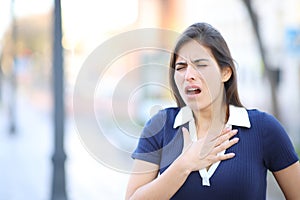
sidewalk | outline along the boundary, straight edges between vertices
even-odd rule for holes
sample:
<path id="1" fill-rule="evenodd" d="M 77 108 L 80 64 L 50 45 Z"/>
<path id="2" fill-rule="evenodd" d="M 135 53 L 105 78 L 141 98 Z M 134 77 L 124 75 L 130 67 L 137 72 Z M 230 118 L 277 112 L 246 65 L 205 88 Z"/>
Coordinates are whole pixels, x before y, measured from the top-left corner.
<path id="1" fill-rule="evenodd" d="M 1 104 L 0 111 L 0 186 L 0 200 L 46 200 L 50 199 L 51 185 L 52 165 L 51 158 L 53 150 L 53 137 L 52 118 L 51 113 L 46 113 L 37 109 L 25 98 L 19 97 L 17 104 L 17 131 L 14 136 L 8 133 L 8 113 L 5 107 Z M 65 130 L 65 150 L 67 154 L 67 160 L 65 165 L 66 171 L 67 192 L 69 200 L 120 199 L 124 199 L 125 191 L 128 178 L 128 174 L 123 174 L 104 167 L 93 158 L 88 153 L 81 144 L 78 137 L 72 120 L 67 118 Z"/>
<path id="2" fill-rule="evenodd" d="M 51 159 L 53 148 L 53 138 L 52 117 L 51 113 L 44 112 L 36 108 L 28 99 L 19 96 L 17 104 L 17 131 L 15 135 L 8 134 L 8 126 L 7 109 L 1 104 L 0 111 L 0 191 L 0 200 L 50 200 L 52 166 Z M 115 200 L 124 199 L 128 175 L 120 173 L 103 166 L 90 156 L 81 144 L 76 132 L 73 119 L 67 119 L 66 124 L 65 147 L 67 155 L 66 168 L 67 193 L 70 200 L 89 200 L 104 199 Z M 278 186 L 274 184 L 274 178 L 269 177 L 268 200 L 280 200 L 284 199 L 279 191 Z"/>

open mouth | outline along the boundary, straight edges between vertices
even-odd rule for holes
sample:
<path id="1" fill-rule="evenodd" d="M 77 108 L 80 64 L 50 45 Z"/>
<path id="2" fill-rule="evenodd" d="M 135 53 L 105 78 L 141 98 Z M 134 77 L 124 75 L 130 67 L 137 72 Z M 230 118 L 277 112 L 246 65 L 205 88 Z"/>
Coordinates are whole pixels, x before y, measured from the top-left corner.
<path id="1" fill-rule="evenodd" d="M 200 94 L 201 93 L 201 89 L 197 87 L 187 87 L 185 91 L 187 95 L 193 95 Z"/>

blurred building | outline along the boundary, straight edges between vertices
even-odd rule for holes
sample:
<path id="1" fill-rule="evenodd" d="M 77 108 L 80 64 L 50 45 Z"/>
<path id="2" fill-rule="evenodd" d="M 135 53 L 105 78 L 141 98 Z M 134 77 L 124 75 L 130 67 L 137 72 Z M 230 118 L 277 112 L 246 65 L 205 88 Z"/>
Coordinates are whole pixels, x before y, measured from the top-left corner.
<path id="1" fill-rule="evenodd" d="M 209 1 L 187 0 L 172 1 L 168 0 L 131 0 L 126 5 L 117 1 L 112 1 L 112 4 L 119 4 L 127 9 L 106 12 L 107 18 L 113 19 L 108 22 L 102 22 L 105 16 L 95 12 L 101 9 L 104 10 L 112 7 L 93 3 L 88 4 L 78 3 L 73 8 L 81 9 L 81 12 L 86 13 L 88 8 L 93 8 L 88 15 L 75 22 L 73 19 L 76 12 L 69 10 L 65 4 L 65 34 L 67 62 L 67 71 L 69 78 L 69 87 L 72 88 L 84 59 L 99 45 L 116 35 L 139 28 L 155 28 L 166 29 L 181 32 L 189 25 L 196 22 L 208 22 L 217 28 L 225 38 L 231 50 L 237 65 L 240 95 L 244 104 L 249 108 L 258 108 L 272 113 L 271 104 L 270 87 L 264 73 L 260 54 L 249 16 L 242 0 L 231 0 L 223 1 L 213 0 Z M 299 121 L 300 117 L 300 92 L 299 36 L 300 17 L 299 16 L 300 2 L 295 0 L 282 1 L 276 0 L 268 0 L 263 2 L 257 1 L 252 2 L 254 9 L 257 13 L 261 33 L 268 60 L 278 74 L 278 90 L 277 94 L 279 102 L 280 119 L 291 134 L 294 140 L 299 140 L 298 133 L 300 129 Z M 158 55 L 161 53 L 140 50 L 132 55 L 123 56 L 120 60 L 112 65 L 113 71 L 105 78 L 113 87 L 127 73 L 141 65 L 154 62 L 150 59 L 158 60 L 162 64 L 167 66 L 169 61 L 166 54 Z M 131 115 L 139 117 L 146 116 L 142 121 L 148 118 L 151 101 L 164 107 L 171 105 L 169 92 L 166 88 L 150 87 L 145 87 L 139 94 L 134 104 Z M 167 73 L 163 70 L 162 73 L 156 73 L 146 72 L 142 74 L 138 74 L 128 82 L 121 84 L 129 84 L 127 88 L 140 85 L 143 81 L 157 78 L 161 79 L 163 85 L 167 84 Z M 119 97 L 121 108 L 128 108 L 128 99 L 123 99 L 121 94 Z M 98 104 L 100 113 L 109 107 Z M 117 115 L 128 117 L 126 109 Z M 139 107 L 144 107 L 142 113 L 134 113 Z M 159 38 L 163 44 L 168 38 Z M 112 91 L 116 89 L 112 87 L 106 91 Z M 104 101 L 103 96 L 99 95 L 100 99 Z M 88 20 L 92 26 L 86 25 Z M 132 13 L 126 17 L 125 13 Z M 106 97 L 111 99 L 111 94 Z M 119 18 L 124 18 L 121 22 Z M 154 38 L 144 38 L 148 40 Z"/>
<path id="2" fill-rule="evenodd" d="M 115 57 L 107 66 L 102 66 L 99 62 L 99 70 L 92 71 L 85 82 L 95 77 L 99 79 L 95 86 L 93 113 L 86 113 L 84 103 L 78 113 L 73 113 L 74 89 L 78 76 L 84 64 L 94 50 L 106 42 L 123 33 L 141 28 L 153 28 L 171 30 L 180 33 L 189 25 L 196 22 L 208 22 L 217 28 L 227 41 L 237 65 L 239 89 L 243 104 L 249 108 L 258 108 L 272 113 L 271 104 L 270 86 L 263 71 L 262 61 L 249 17 L 242 0 L 129 0 L 123 1 L 119 0 L 101 1 L 87 0 L 85 1 L 62 1 L 62 6 L 64 33 L 63 42 L 65 57 L 65 82 L 66 104 L 68 113 L 67 117 L 78 114 L 83 116 L 87 114 L 95 116 L 101 125 L 105 125 L 106 130 L 110 130 L 108 134 L 109 140 L 120 148 L 130 151 L 135 147 L 135 142 L 130 139 L 137 137 L 146 120 L 158 109 L 174 105 L 168 86 L 167 68 L 169 61 L 169 52 L 164 50 L 139 48 L 135 51 L 129 51 Z M 46 145 L 47 148 L 42 156 L 48 167 L 48 149 L 50 149 L 52 138 L 50 131 L 41 128 L 42 122 L 46 123 L 51 112 L 52 101 L 50 84 L 51 72 L 51 8 L 44 14 L 39 13 L 32 16 L 18 16 L 17 22 L 18 34 L 17 76 L 18 84 L 18 94 L 28 100 L 23 107 L 25 111 L 19 116 L 23 123 L 27 125 L 27 135 L 19 140 L 11 140 L 3 146 L 8 146 L 13 143 L 3 155 L 16 148 L 20 141 L 28 148 L 26 152 L 21 144 L 19 157 L 7 156 L 9 161 L 16 159 L 18 164 L 13 168 L 18 172 L 23 160 L 33 172 L 41 165 L 31 166 L 27 159 L 20 156 L 37 153 Z M 299 0 L 267 0 L 263 1 L 253 0 L 253 6 L 257 13 L 264 46 L 267 53 L 267 58 L 278 75 L 277 96 L 279 101 L 280 119 L 293 141 L 299 148 L 300 142 L 300 6 Z M 115 181 L 120 181 L 120 174 L 110 178 L 109 169 L 90 164 L 90 155 L 82 147 L 73 127 L 67 127 L 70 133 L 67 138 L 68 148 L 69 191 L 76 197 L 80 199 L 80 195 L 87 197 L 101 195 L 122 195 L 115 191 L 126 186 L 121 184 L 115 187 Z M 12 68 L 9 38 L 12 33 L 8 29 L 5 35 L 0 39 L 1 67 L 5 77 Z M 28 101 L 32 107 L 45 111 L 45 117 L 35 121 L 38 125 L 31 127 L 33 116 L 41 116 L 30 111 L 31 107 L 26 108 Z M 145 40 L 159 41 L 162 45 L 169 46 L 171 39 L 162 34 L 154 37 L 145 36 Z M 48 183 L 41 184 L 37 178 L 30 182 L 37 182 L 29 189 L 20 187 L 15 189 L 16 194 L 20 188 L 32 194 L 37 190 L 43 194 L 45 189 L 36 189 L 35 184 L 42 187 Z M 128 43 L 134 42 L 136 38 L 132 38 L 110 47 L 107 52 L 112 53 Z M 40 10 L 40 6 L 30 5 L 30 0 L 17 6 L 21 11 L 24 6 Z M 3 16 L 10 6 L 8 2 L 8 7 L 1 12 L 0 26 L 2 24 Z M 26 175 L 23 179 L 24 185 L 34 176 Z M 12 172 L 9 162 L 5 162 L 8 170 Z M 5 179 L 12 179 L 9 173 Z M 4 90 L 6 97 L 8 90 Z M 49 175 L 41 171 L 44 176 Z M 126 176 L 122 183 L 126 182 Z M 88 154 L 84 156 L 79 154 Z"/>

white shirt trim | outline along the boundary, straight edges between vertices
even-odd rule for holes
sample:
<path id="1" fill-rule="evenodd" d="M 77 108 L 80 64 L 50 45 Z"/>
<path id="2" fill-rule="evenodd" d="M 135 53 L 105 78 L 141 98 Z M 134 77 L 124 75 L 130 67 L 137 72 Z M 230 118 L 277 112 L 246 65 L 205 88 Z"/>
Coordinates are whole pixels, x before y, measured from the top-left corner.
<path id="1" fill-rule="evenodd" d="M 247 111 L 246 109 L 242 107 L 238 107 L 231 105 L 229 105 L 229 117 L 228 121 L 226 125 L 232 125 L 239 126 L 243 127 L 250 128 L 251 126 Z M 192 110 L 187 106 L 183 107 L 182 107 L 178 113 L 174 121 L 173 128 L 176 128 L 194 119 L 193 116 Z"/>

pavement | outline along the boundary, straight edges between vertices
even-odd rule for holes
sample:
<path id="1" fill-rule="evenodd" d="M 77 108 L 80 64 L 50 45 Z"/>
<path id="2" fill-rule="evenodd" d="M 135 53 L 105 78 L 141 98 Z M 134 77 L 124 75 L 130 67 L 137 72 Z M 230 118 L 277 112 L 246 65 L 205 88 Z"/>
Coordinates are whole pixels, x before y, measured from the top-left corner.
<path id="1" fill-rule="evenodd" d="M 32 99 L 19 95 L 16 106 L 16 134 L 10 134 L 8 130 L 10 122 L 7 107 L 2 103 L 0 107 L 0 200 L 50 200 L 52 167 L 51 157 L 53 152 L 53 131 L 52 114 L 46 109 L 42 109 Z M 108 168 L 95 160 L 86 150 L 81 143 L 76 131 L 74 122 L 70 116 L 66 119 L 65 131 L 65 150 L 67 154 L 66 166 L 66 188 L 69 200 L 75 200 L 124 199 L 125 192 L 128 179 L 128 174 L 121 173 Z M 272 176 L 268 176 L 269 185 L 268 188 L 268 200 L 280 200 L 284 199 Z"/>
<path id="2" fill-rule="evenodd" d="M 51 196 L 51 189 L 52 163 L 51 159 L 53 151 L 53 131 L 52 114 L 34 105 L 34 101 L 19 96 L 16 107 L 16 131 L 13 135 L 8 132 L 10 123 L 7 107 L 2 104 L 0 108 L 0 200 L 49 200 Z M 71 118 L 67 118 L 65 128 L 65 151 L 67 155 L 67 159 L 65 164 L 66 174 L 66 187 L 68 198 L 72 200 L 120 199 L 124 199 L 126 186 L 128 179 L 128 175 L 115 171 L 104 166 L 93 158 L 86 150 L 81 143 L 76 131 L 74 124 Z"/>

